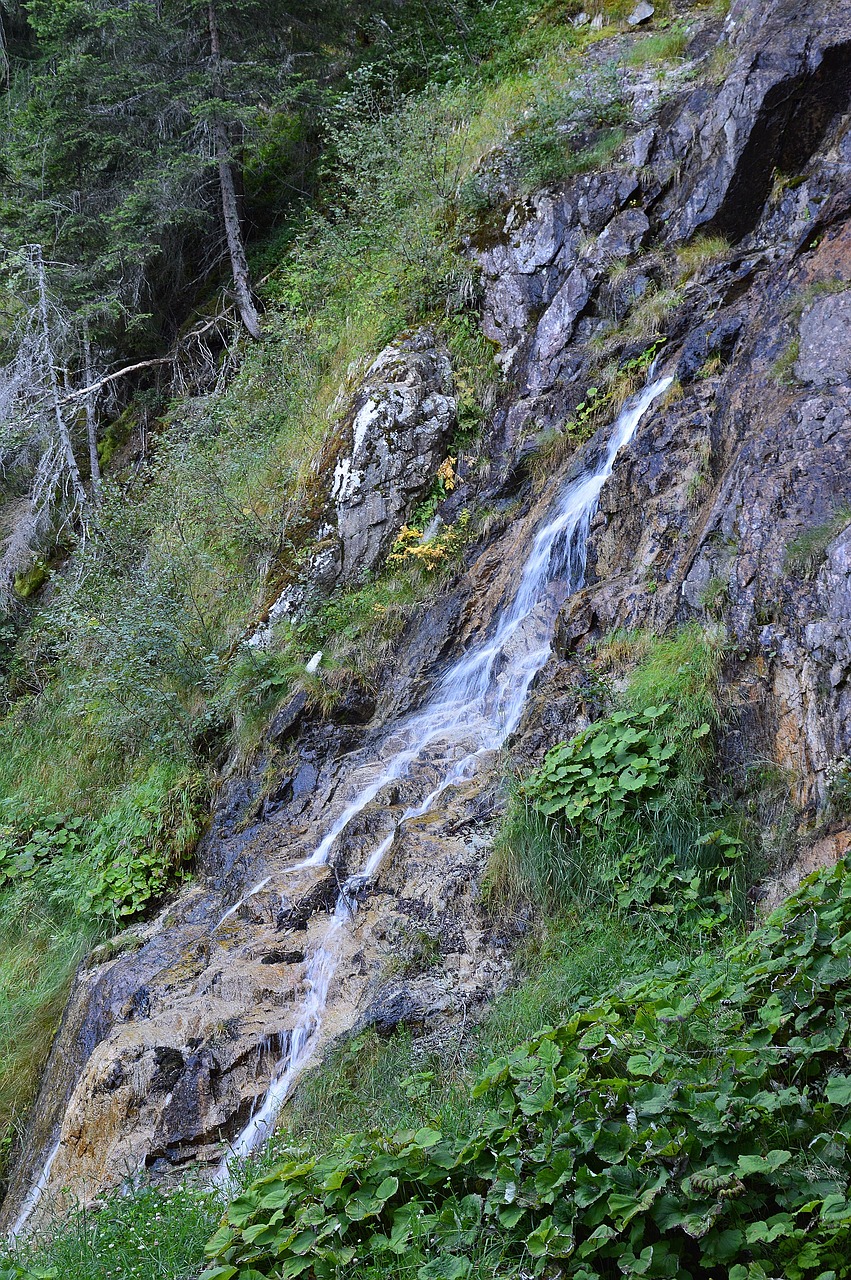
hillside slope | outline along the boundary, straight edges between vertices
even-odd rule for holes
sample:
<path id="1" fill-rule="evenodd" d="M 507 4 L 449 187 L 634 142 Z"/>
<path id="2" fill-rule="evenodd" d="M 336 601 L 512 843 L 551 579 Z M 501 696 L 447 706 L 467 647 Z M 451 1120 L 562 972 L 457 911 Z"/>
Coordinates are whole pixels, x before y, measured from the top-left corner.
<path id="1" fill-rule="evenodd" d="M 358 267 L 335 298 L 343 351 L 306 390 L 321 397 L 321 429 L 263 459 L 262 476 L 281 458 L 300 476 L 287 495 L 288 532 L 238 646 L 243 694 L 260 685 L 250 732 L 206 763 L 217 794 L 190 880 L 156 913 L 140 889 L 145 916 L 88 956 L 77 972 L 3 1206 L 4 1226 L 37 1224 L 74 1201 L 90 1202 L 140 1175 L 167 1184 L 198 1163 L 213 1170 L 232 1145 L 244 1156 L 268 1137 L 302 1072 L 323 1059 L 340 1075 L 340 1037 L 409 1037 L 414 1067 L 443 1046 L 456 1066 L 464 1036 L 524 975 L 517 941 L 578 912 L 635 927 L 634 974 L 682 959 L 681 983 L 696 985 L 701 952 L 749 993 L 721 1055 L 751 1035 L 752 1002 L 774 999 L 757 980 L 760 940 L 742 942 L 754 919 L 820 867 L 833 868 L 811 892 L 844 895 L 851 775 L 851 5 L 739 0 L 728 11 L 676 5 L 663 26 L 598 25 L 579 49 L 538 52 L 542 87 L 529 125 L 504 105 L 519 90 L 497 75 L 474 114 L 446 99 L 440 191 L 419 245 L 406 225 L 418 289 L 441 271 L 453 304 L 400 316 L 384 297 L 358 301 Z M 774 1275 L 745 1230 L 705 1264 L 637 1247 L 657 1185 L 644 1201 L 634 1187 L 634 1255 L 622 1220 L 599 1215 L 600 1259 L 554 1221 L 545 1196 L 521 1228 L 566 1275 Z M 642 749 L 594 794 L 568 797 L 569 751 L 536 774 L 547 752 L 597 723 L 631 726 Z M 222 1276 L 324 1274 L 345 1263 L 308 1244 L 295 1258 L 234 1243 L 249 1211 L 221 1244 Z M 569 1026 L 533 1043 L 540 1071 L 575 1052 L 568 1018 L 603 993 L 591 980 L 544 1014 Z M 844 1133 L 846 1029 L 811 1076 L 836 1105 L 835 1130 Z M 498 1176 L 459 1151 L 445 1155 L 458 1204 Z M 787 1275 L 840 1275 L 844 1221 L 835 1204 L 837 1241 Z M 300 265 L 282 268 L 280 312 L 306 326 L 322 313 L 285 297 L 299 282 Z M 434 139 L 413 139 L 404 195 L 414 201 L 418 166 L 434 162 Z M 668 1231 L 698 1241 L 727 1202 L 716 1187 L 704 1228 L 672 1217 Z M 500 1129 L 535 1114 L 519 1072 Z M 265 395 L 251 356 L 221 400 L 246 394 Z M 415 1197 L 437 1184 L 407 1167 L 383 1174 Z M 558 59 L 576 60 L 558 94 L 545 84 Z M 655 1071 L 631 1056 L 618 1079 L 648 1081 Z M 687 1166 L 661 1152 L 664 1178 L 685 1178 Z M 526 777 L 525 798 L 506 794 L 507 775 Z M 766 947 L 795 932 L 795 906 Z M 181 556 L 202 553 L 203 518 Z M 316 290 L 333 267 L 330 256 L 306 283 Z M 823 927 L 845 937 L 848 921 L 836 914 Z M 368 252 L 403 253 L 392 237 Z M 643 931 L 656 911 L 658 950 Z M 601 737 L 588 778 L 610 747 Z M 487 113 L 507 115 L 497 138 Z M 474 1254 L 482 1275 L 501 1265 Z M 847 1150 L 823 1156 L 845 1170 Z"/>

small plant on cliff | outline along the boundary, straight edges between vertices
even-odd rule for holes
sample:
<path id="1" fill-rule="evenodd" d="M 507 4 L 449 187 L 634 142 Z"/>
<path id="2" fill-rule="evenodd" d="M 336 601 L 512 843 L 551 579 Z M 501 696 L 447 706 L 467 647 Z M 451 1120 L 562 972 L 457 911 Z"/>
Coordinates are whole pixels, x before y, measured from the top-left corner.
<path id="1" fill-rule="evenodd" d="M 394 543 L 388 558 L 388 565 L 399 567 L 409 564 L 415 565 L 429 574 L 448 567 L 455 561 L 466 543 L 471 523 L 471 513 L 464 508 L 454 524 L 442 526 L 431 538 L 426 538 L 421 530 L 407 525 L 403 527 Z"/>
<path id="2" fill-rule="evenodd" d="M 689 42 L 689 34 L 686 28 L 680 25 L 674 25 L 667 30 L 645 36 L 639 39 L 630 52 L 628 62 L 633 66 L 645 66 L 656 62 L 673 61 L 683 57 Z"/>
<path id="3" fill-rule="evenodd" d="M 697 273 L 705 267 L 721 261 L 730 253 L 730 245 L 728 240 L 720 236 L 698 236 L 678 250 L 677 257 L 683 278 L 687 278 Z"/>
<path id="4" fill-rule="evenodd" d="M 844 816 L 851 813 L 851 755 L 847 755 L 833 761 L 826 770 L 826 780 L 828 788 L 828 802 L 831 813 L 837 816 Z"/>
<path id="5" fill-rule="evenodd" d="M 525 791 L 536 808 L 548 818 L 558 817 L 575 827 L 615 824 L 630 809 L 635 809 L 657 790 L 670 769 L 677 748 L 666 728 L 666 718 L 671 709 L 668 703 L 636 713 L 621 711 L 593 724 L 570 740 L 551 748 L 539 770 L 526 782 Z M 708 724 L 694 731 L 702 736 L 709 732 Z"/>
<path id="6" fill-rule="evenodd" d="M 851 507 L 843 505 L 826 521 L 801 533 L 788 543 L 784 558 L 784 571 L 810 580 L 815 577 L 826 556 L 829 544 L 851 524 Z"/>

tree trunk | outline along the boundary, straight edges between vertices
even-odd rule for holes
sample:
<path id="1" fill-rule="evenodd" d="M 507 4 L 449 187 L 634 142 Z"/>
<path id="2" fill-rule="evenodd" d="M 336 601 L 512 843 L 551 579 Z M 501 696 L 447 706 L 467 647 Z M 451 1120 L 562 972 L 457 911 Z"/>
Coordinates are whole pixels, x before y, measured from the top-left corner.
<path id="1" fill-rule="evenodd" d="M 45 349 L 45 356 L 58 436 L 71 479 L 77 505 L 81 508 L 85 507 L 87 499 L 74 452 L 69 431 L 62 412 L 59 381 L 55 365 L 50 334 L 46 278 L 41 245 L 35 245 L 33 249 L 33 259 L 37 274 L 39 297 L 39 312 Z"/>
<path id="2" fill-rule="evenodd" d="M 249 334 L 255 339 L 261 339 L 260 323 L 252 292 L 250 274 L 240 223 L 238 204 L 227 129 L 218 113 L 212 124 L 212 135 L 218 170 L 222 207 L 236 299 L 241 318 Z M 221 98 L 221 59 L 219 35 L 214 2 L 209 0 L 208 15 L 214 94 L 216 98 Z"/>
<path id="3" fill-rule="evenodd" d="M 100 502 L 102 484 L 102 480 L 97 445 L 97 423 L 95 409 L 96 391 L 92 391 L 86 396 L 85 406 L 91 477 L 93 493 L 96 505 Z M 93 382 L 93 373 L 91 361 L 91 347 L 88 327 L 86 323 L 84 337 L 85 377 L 87 386 L 91 386 Z"/>

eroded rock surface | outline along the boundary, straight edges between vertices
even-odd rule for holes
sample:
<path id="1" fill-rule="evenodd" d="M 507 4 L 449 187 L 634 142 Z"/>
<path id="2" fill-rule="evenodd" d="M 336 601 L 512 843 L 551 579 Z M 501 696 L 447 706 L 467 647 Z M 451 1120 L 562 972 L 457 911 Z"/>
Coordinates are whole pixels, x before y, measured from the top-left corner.
<path id="1" fill-rule="evenodd" d="M 834 296 L 817 298 L 802 318 L 800 329 L 800 348 L 795 367 L 796 376 L 802 381 L 820 386 L 827 384 L 847 383 L 851 377 L 851 290 Z"/>

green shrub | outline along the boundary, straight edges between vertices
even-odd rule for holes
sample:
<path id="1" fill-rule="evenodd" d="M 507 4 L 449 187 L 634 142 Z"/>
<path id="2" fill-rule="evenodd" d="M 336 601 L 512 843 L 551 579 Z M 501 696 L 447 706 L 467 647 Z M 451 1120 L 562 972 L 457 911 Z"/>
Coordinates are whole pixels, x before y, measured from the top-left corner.
<path id="1" fill-rule="evenodd" d="M 489 1241 L 494 1272 L 548 1274 L 556 1265 L 563 1276 L 586 1280 L 614 1273 L 702 1280 L 723 1274 L 734 1280 L 851 1276 L 851 1078 L 845 1072 L 851 1010 L 851 863 L 846 861 L 807 882 L 788 904 L 726 959 L 664 965 L 623 995 L 595 1002 L 488 1067 L 475 1091 L 489 1109 L 467 1138 L 453 1138 L 430 1124 L 391 1135 L 373 1131 L 347 1136 L 319 1157 L 298 1152 L 235 1199 L 207 1249 L 212 1263 L 203 1280 L 247 1280 L 255 1276 L 333 1276 L 339 1267 L 391 1269 L 402 1254 L 420 1279 L 469 1276 Z"/>
<path id="2" fill-rule="evenodd" d="M 639 712 L 620 711 L 594 724 L 571 739 L 550 749 L 541 767 L 527 782 L 525 789 L 532 802 L 545 816 L 562 818 L 577 829 L 598 824 L 610 826 L 658 792 L 663 779 L 669 772 L 676 747 L 665 728 L 665 718 L 671 708 L 668 703 Z M 707 723 L 694 732 L 703 736 L 710 731 Z"/>
<path id="3" fill-rule="evenodd" d="M 155 764 L 141 780 L 127 789 L 92 828 L 89 853 L 91 871 L 86 875 L 86 899 L 88 911 L 97 916 L 111 916 L 124 922 L 142 912 L 187 875 L 187 864 L 203 828 L 209 799 L 209 787 L 204 775 L 167 764 Z"/>
<path id="4" fill-rule="evenodd" d="M 548 752 L 540 768 L 511 792 L 506 814 L 486 873 L 485 890 L 494 904 L 505 908 L 526 901 L 558 913 L 589 906 L 653 922 L 662 931 L 708 936 L 745 919 L 753 840 L 748 820 L 722 799 L 713 799 L 704 779 L 713 755 L 712 728 L 721 722 L 716 685 L 724 649 L 720 636 L 689 626 L 668 637 L 635 636 L 610 639 L 606 652 L 639 653 L 640 659 L 618 697 L 619 708 Z M 657 706 L 646 705 L 654 695 L 666 698 Z"/>
<path id="5" fill-rule="evenodd" d="M 187 863 L 203 828 L 209 797 L 209 785 L 203 774 L 172 763 L 153 764 L 139 779 L 128 785 L 98 820 L 54 813 L 37 820 L 30 827 L 8 823 L 0 829 L 0 887 L 25 883 L 38 876 L 51 903 L 78 914 L 82 920 L 95 920 L 101 917 L 130 918 L 145 910 L 187 873 Z"/>

